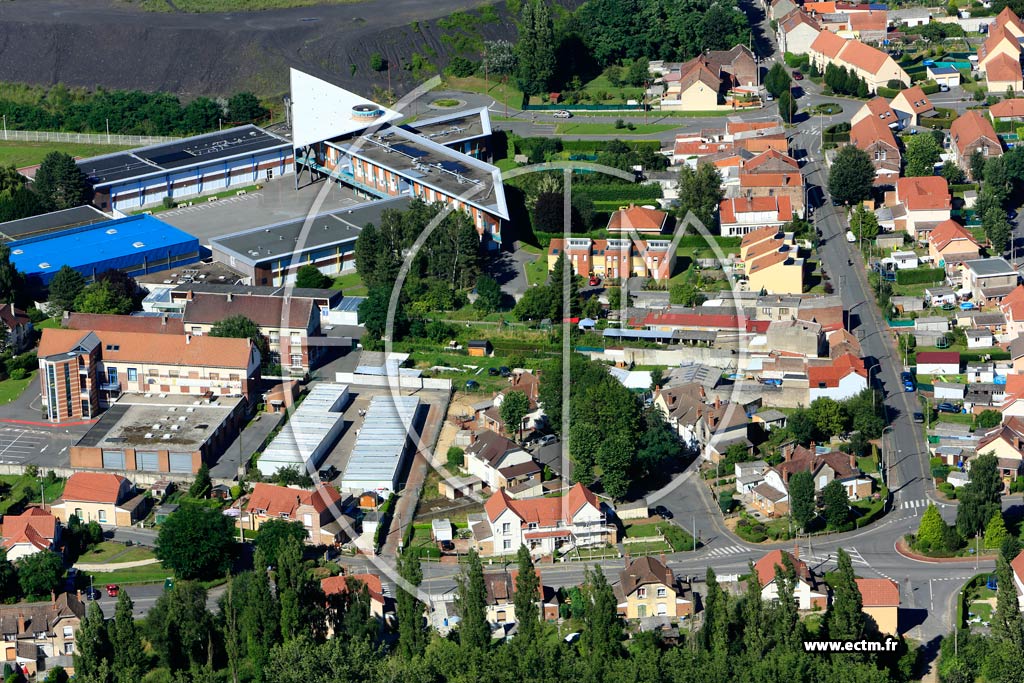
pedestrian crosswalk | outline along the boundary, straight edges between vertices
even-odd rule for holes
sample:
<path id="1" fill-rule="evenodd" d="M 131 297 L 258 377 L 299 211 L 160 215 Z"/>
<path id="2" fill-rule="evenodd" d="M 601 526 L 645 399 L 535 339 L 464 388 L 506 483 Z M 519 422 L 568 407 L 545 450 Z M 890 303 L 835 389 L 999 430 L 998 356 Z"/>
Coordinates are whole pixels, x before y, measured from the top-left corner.
<path id="1" fill-rule="evenodd" d="M 837 553 L 830 553 L 822 555 L 808 552 L 801 551 L 800 558 L 804 560 L 818 565 L 837 562 Z M 851 559 L 851 564 L 859 566 L 870 566 L 867 562 L 855 547 L 846 549 Z"/>
<path id="2" fill-rule="evenodd" d="M 900 510 L 923 508 L 927 507 L 928 503 L 928 499 L 914 499 L 916 500 L 901 501 L 899 508 Z"/>
<path id="3" fill-rule="evenodd" d="M 715 548 L 711 548 L 707 556 L 716 557 L 720 557 L 722 556 L 749 553 L 749 549 L 743 546 L 737 545 L 730 546 L 727 546 Z"/>

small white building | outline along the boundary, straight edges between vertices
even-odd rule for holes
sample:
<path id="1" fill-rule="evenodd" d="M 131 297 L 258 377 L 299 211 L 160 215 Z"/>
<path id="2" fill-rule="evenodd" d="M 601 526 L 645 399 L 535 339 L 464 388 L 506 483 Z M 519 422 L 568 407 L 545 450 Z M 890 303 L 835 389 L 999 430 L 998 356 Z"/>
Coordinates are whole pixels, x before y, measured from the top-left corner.
<path id="1" fill-rule="evenodd" d="M 908 269 L 915 269 L 919 267 L 919 260 L 917 254 L 912 251 L 895 251 L 891 254 L 891 258 L 895 263 L 897 268 L 901 270 Z"/>
<path id="2" fill-rule="evenodd" d="M 952 288 L 947 286 L 938 286 L 936 287 L 930 287 L 925 290 L 925 296 L 926 300 L 931 306 L 936 307 L 946 304 L 957 304 L 957 299 L 956 294 Z"/>
<path id="3" fill-rule="evenodd" d="M 937 381 L 933 383 L 934 389 L 934 397 L 936 401 L 963 401 L 965 394 L 965 385 L 960 383 L 954 383 Z"/>
<path id="4" fill-rule="evenodd" d="M 916 358 L 916 369 L 918 375 L 957 375 L 960 371 L 960 356 L 959 352 L 953 351 L 937 351 L 933 352 L 918 352 Z"/>
<path id="5" fill-rule="evenodd" d="M 968 362 L 965 368 L 965 378 L 968 383 L 984 383 L 989 384 L 994 382 L 995 378 L 995 364 L 991 362 Z"/>
<path id="6" fill-rule="evenodd" d="M 933 65 L 927 67 L 927 75 L 929 79 L 933 80 L 940 86 L 944 85 L 950 88 L 959 87 L 961 83 L 961 74 L 955 67 L 947 65 Z"/>
<path id="7" fill-rule="evenodd" d="M 977 328 L 967 330 L 967 345 L 968 349 L 990 348 L 994 345 L 994 336 L 990 330 L 981 328 Z"/>

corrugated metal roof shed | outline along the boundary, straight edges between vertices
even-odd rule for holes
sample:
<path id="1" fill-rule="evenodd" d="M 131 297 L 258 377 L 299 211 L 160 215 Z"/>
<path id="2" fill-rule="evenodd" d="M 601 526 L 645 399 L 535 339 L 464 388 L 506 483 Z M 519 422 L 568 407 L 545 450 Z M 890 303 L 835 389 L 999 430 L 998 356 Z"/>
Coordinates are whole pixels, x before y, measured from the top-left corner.
<path id="1" fill-rule="evenodd" d="M 397 397 L 384 395 L 374 397 L 367 411 L 360 431 L 343 473 L 341 487 L 345 489 L 363 491 L 393 491 L 397 489 L 399 477 L 407 454 L 407 443 L 419 405 L 418 397 Z"/>

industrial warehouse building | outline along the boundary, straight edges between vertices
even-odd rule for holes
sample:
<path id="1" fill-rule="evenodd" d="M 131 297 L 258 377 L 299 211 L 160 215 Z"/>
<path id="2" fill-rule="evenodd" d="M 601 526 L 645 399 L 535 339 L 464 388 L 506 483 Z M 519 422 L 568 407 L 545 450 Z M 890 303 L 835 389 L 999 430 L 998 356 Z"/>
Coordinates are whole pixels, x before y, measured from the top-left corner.
<path id="1" fill-rule="evenodd" d="M 195 474 L 204 462 L 212 466 L 235 437 L 245 420 L 246 404 L 243 398 L 216 398 L 184 401 L 182 396 L 126 395 L 111 406 L 100 419 L 70 450 L 70 466 L 77 469 L 103 469 L 121 473 L 136 472 L 151 472 L 190 475 Z"/>
<path id="2" fill-rule="evenodd" d="M 73 228 L 108 221 L 112 218 L 89 204 L 77 207 L 61 210 L 2 223 L 0 223 L 0 239 L 7 241 L 21 240 Z"/>
<path id="3" fill-rule="evenodd" d="M 329 452 L 344 430 L 345 424 L 343 412 L 349 400 L 349 389 L 347 385 L 331 383 L 317 383 L 312 389 L 292 415 L 286 425 L 258 458 L 257 467 L 263 476 L 272 476 L 282 468 L 295 467 L 302 473 L 318 469 Z"/>
<path id="4" fill-rule="evenodd" d="M 180 201 L 184 198 L 252 185 L 258 182 L 291 173 L 293 169 L 291 145 L 286 139 L 252 125 L 246 125 L 218 132 L 195 136 L 181 140 L 85 159 L 77 162 L 78 168 L 84 173 L 94 192 L 93 204 L 101 209 L 129 211 L 161 203 L 166 196 Z"/>
<path id="5" fill-rule="evenodd" d="M 78 271 L 88 280 L 109 269 L 115 269 L 136 276 L 194 263 L 200 259 L 200 247 L 198 239 L 149 215 L 139 215 L 86 225 L 9 242 L 11 260 L 17 269 L 29 277 L 38 276 L 46 285 L 64 264 Z"/>
<path id="6" fill-rule="evenodd" d="M 356 494 L 371 491 L 386 497 L 389 493 L 397 491 L 403 475 L 410 451 L 409 442 L 420 401 L 418 397 L 382 395 L 372 398 L 356 441 L 342 475 L 341 488 Z"/>
<path id="7" fill-rule="evenodd" d="M 485 153 L 486 147 L 482 142 L 491 134 L 486 109 L 458 112 L 401 127 L 390 125 L 400 114 L 327 82 L 291 69 L 291 87 L 294 157 L 298 184 L 302 170 L 307 169 L 312 177 L 326 177 L 352 188 L 370 198 L 417 197 L 429 203 L 441 203 L 468 214 L 481 237 L 491 249 L 502 244 L 502 225 L 509 220 L 500 169 L 474 156 Z"/>
<path id="8" fill-rule="evenodd" d="M 240 232 L 213 239 L 210 244 L 214 259 L 241 273 L 254 285 L 282 286 L 294 283 L 297 270 L 304 265 L 314 263 L 325 275 L 335 275 L 355 268 L 354 254 L 355 244 L 361 229 L 368 224 L 380 225 L 383 212 L 387 210 L 403 211 L 409 207 L 410 197 L 400 197 L 381 201 L 373 201 L 350 208 L 323 214 L 312 219 L 305 230 L 306 219 L 298 219 Z"/>

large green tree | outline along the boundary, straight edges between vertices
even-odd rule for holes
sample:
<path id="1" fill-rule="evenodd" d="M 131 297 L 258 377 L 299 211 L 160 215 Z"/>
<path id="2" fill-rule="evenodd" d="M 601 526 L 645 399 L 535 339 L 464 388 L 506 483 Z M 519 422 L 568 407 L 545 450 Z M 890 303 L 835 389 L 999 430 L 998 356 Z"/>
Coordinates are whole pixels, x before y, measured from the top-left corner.
<path id="1" fill-rule="evenodd" d="M 290 540 L 301 544 L 307 539 L 308 535 L 301 521 L 289 521 L 281 519 L 272 519 L 261 524 L 253 544 L 262 552 L 262 557 L 267 562 L 266 566 L 277 566 L 279 553 Z"/>
<path id="2" fill-rule="evenodd" d="M 792 81 L 789 73 L 785 66 L 782 62 L 775 62 L 766 75 L 764 79 L 764 85 L 767 91 L 777 98 L 783 93 L 788 90 Z"/>
<path id="3" fill-rule="evenodd" d="M 550 10 L 544 0 L 526 0 L 522 5 L 518 26 L 519 37 L 515 47 L 516 81 L 521 91 L 528 96 L 546 94 L 551 87 L 557 64 L 555 35 Z"/>
<path id="4" fill-rule="evenodd" d="M 266 117 L 269 113 L 267 109 L 263 107 L 258 98 L 252 92 L 239 92 L 230 97 L 227 104 L 227 118 L 233 123 L 248 123 L 255 122 Z"/>
<path id="5" fill-rule="evenodd" d="M 21 273 L 17 271 L 10 258 L 11 251 L 7 244 L 0 244 L 0 301 L 11 302 L 21 298 L 24 293 L 22 285 L 24 279 Z"/>
<path id="6" fill-rule="evenodd" d="M 516 391 L 509 391 L 502 395 L 500 410 L 501 419 L 505 422 L 505 428 L 508 433 L 512 435 L 521 435 L 522 431 L 523 420 L 529 411 L 529 400 L 526 394 L 522 391 L 514 390 Z"/>
<path id="7" fill-rule="evenodd" d="M 996 568 L 997 586 L 996 607 L 992 620 L 992 633 L 995 638 L 1007 642 L 1019 651 L 1024 645 L 1024 624 L 1018 602 L 1014 579 L 1009 562 L 1006 558 L 1001 555 L 997 557 Z"/>
<path id="8" fill-rule="evenodd" d="M 476 308 L 485 313 L 491 313 L 501 308 L 503 294 L 500 286 L 494 278 L 488 275 L 481 275 L 477 280 L 476 286 L 477 296 L 475 303 Z"/>
<path id="9" fill-rule="evenodd" d="M 75 639 L 74 663 L 76 678 L 99 683 L 113 683 L 110 668 L 115 657 L 102 610 L 97 602 L 91 602 L 86 610 L 85 617 L 82 621 Z M 117 683 L 122 683 L 122 677 L 118 676 Z"/>
<path id="10" fill-rule="evenodd" d="M 85 313 L 114 314 L 124 315 L 130 313 L 134 308 L 132 300 L 122 295 L 110 284 L 106 282 L 98 281 L 84 287 L 75 299 L 73 306 L 73 310 Z"/>
<path id="11" fill-rule="evenodd" d="M 942 150 L 940 145 L 933 136 L 925 134 L 910 136 L 906 143 L 906 151 L 904 156 L 906 163 L 906 176 L 932 176 L 935 172 L 935 166 L 939 163 Z"/>
<path id="12" fill-rule="evenodd" d="M 457 580 L 457 605 L 461 619 L 458 630 L 459 641 L 464 648 L 470 651 L 483 649 L 490 643 L 491 637 L 490 627 L 486 617 L 487 595 L 481 559 L 475 550 L 470 550 L 468 561 L 463 574 Z"/>
<path id="13" fill-rule="evenodd" d="M 398 622 L 398 632 L 397 655 L 403 660 L 407 661 L 419 655 L 426 646 L 426 632 L 424 626 L 424 606 L 414 592 L 422 582 L 423 576 L 419 558 L 410 545 L 398 556 L 397 567 L 400 577 L 413 590 L 408 590 L 400 583 L 396 598 L 396 611 Z"/>
<path id="14" fill-rule="evenodd" d="M 985 453 L 972 460 L 970 474 L 970 481 L 958 491 L 958 500 L 956 526 L 961 536 L 968 539 L 983 532 L 989 520 L 1001 511 L 1001 498 L 1003 483 L 999 475 L 996 458 L 993 453 Z"/>
<path id="15" fill-rule="evenodd" d="M 269 342 L 261 332 L 259 327 L 254 321 L 247 317 L 239 314 L 230 316 L 214 323 L 209 332 L 209 336 L 227 338 L 249 339 L 253 344 L 259 350 L 264 363 L 268 362 L 269 356 Z"/>
<path id="16" fill-rule="evenodd" d="M 161 524 L 156 543 L 156 556 L 181 579 L 211 579 L 223 576 L 231 566 L 234 552 L 234 532 L 232 520 L 218 510 L 195 504 L 185 503 Z"/>
<path id="17" fill-rule="evenodd" d="M 824 517 L 829 528 L 838 529 L 848 522 L 850 511 L 849 502 L 845 488 L 839 480 L 835 479 L 823 487 L 822 494 Z"/>
<path id="18" fill-rule="evenodd" d="M 333 279 L 322 273 L 316 265 L 310 263 L 300 267 L 296 273 L 295 287 L 300 288 L 322 289 L 330 287 Z"/>
<path id="19" fill-rule="evenodd" d="M 925 551 L 943 548 L 946 531 L 946 524 L 942 518 L 937 507 L 930 502 L 921 518 L 916 536 L 917 547 Z"/>
<path id="20" fill-rule="evenodd" d="M 829 173 L 828 189 L 832 199 L 840 204 L 855 204 L 870 197 L 876 175 L 872 161 L 868 153 L 852 145 L 847 145 L 840 148 L 836 155 Z"/>
<path id="21" fill-rule="evenodd" d="M 111 644 L 113 649 L 112 670 L 117 683 L 137 683 L 148 670 L 149 658 L 145 651 L 141 636 L 134 617 L 134 603 L 126 590 L 121 590 L 118 595 L 113 622 L 109 626 Z"/>
<path id="22" fill-rule="evenodd" d="M 46 596 L 59 587 L 64 570 L 63 562 L 61 556 L 55 553 L 43 551 L 22 557 L 15 561 L 19 585 L 23 593 L 28 596 Z"/>
<path id="23" fill-rule="evenodd" d="M 50 281 L 48 289 L 49 293 L 49 302 L 61 311 L 72 311 L 76 300 L 86 286 L 85 278 L 76 270 L 64 264 Z"/>
<path id="24" fill-rule="evenodd" d="M 833 598 L 825 617 L 825 626 L 829 639 L 851 641 L 860 639 L 864 636 L 865 622 L 861 593 L 856 583 L 856 578 L 849 555 L 844 549 L 840 548 L 837 555 L 837 568 L 834 581 L 832 582 Z"/>
<path id="25" fill-rule="evenodd" d="M 528 547 L 522 544 L 517 552 L 517 573 L 515 580 L 514 606 L 517 624 L 517 638 L 522 638 L 528 642 L 533 640 L 540 631 L 540 612 L 537 604 L 541 597 L 541 587 Z"/>
<path id="26" fill-rule="evenodd" d="M 192 669 L 205 665 L 212 654 L 210 649 L 214 644 L 215 626 L 213 617 L 207 609 L 207 592 L 200 583 L 178 580 L 172 588 L 161 593 L 145 620 L 144 632 L 161 666 L 173 672 Z"/>
<path id="27" fill-rule="evenodd" d="M 76 207 L 89 202 L 90 190 L 84 174 L 77 166 L 73 157 L 65 153 L 54 151 L 45 156 L 36 173 L 33 183 L 35 191 L 46 208 L 52 211 Z"/>
<path id="28" fill-rule="evenodd" d="M 809 471 L 800 471 L 793 474 L 789 480 L 790 510 L 794 520 L 800 528 L 805 529 L 815 515 L 815 492 L 813 478 Z"/>
<path id="29" fill-rule="evenodd" d="M 719 205 L 724 196 L 721 175 L 713 164 L 700 162 L 695 170 L 685 163 L 680 170 L 679 179 L 679 204 L 676 212 L 680 221 L 685 221 L 690 211 L 710 232 L 714 228 Z"/>

